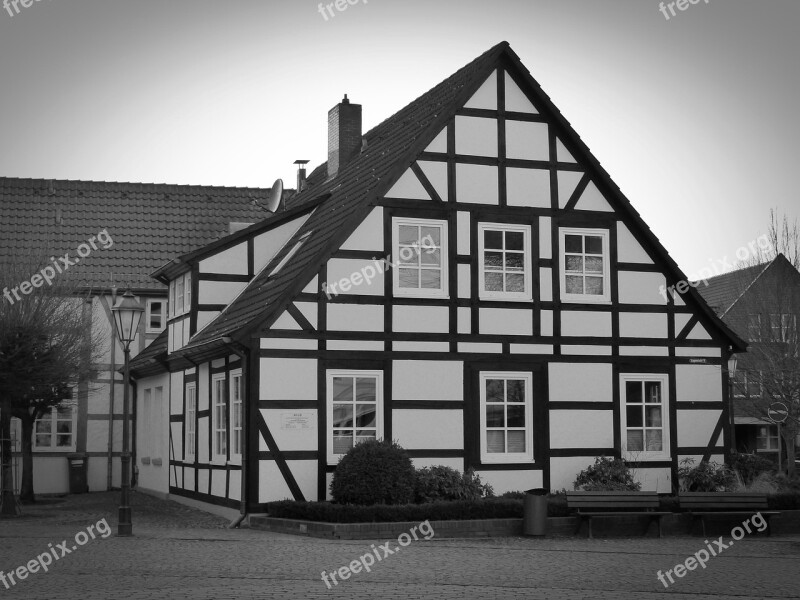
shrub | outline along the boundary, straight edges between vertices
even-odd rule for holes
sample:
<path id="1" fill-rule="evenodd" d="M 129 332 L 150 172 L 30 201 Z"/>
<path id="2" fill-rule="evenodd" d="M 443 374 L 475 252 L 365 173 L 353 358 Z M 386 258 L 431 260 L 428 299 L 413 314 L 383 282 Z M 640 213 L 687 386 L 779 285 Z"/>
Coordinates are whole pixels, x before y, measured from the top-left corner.
<path id="1" fill-rule="evenodd" d="M 439 465 L 439 466 L 426 467 L 416 470 L 415 500 L 419 503 L 430 502 L 442 500 L 474 500 L 494 495 L 490 485 L 482 483 L 479 476 L 475 475 L 471 468 L 463 474 L 453 468 Z"/>
<path id="2" fill-rule="evenodd" d="M 499 498 L 504 499 L 524 499 L 526 493 L 522 491 L 507 491 L 500 495 Z"/>
<path id="3" fill-rule="evenodd" d="M 745 486 L 749 486 L 761 473 L 768 472 L 774 469 L 775 465 L 769 460 L 756 454 L 734 454 L 731 462 L 731 466 L 738 475 Z"/>
<path id="4" fill-rule="evenodd" d="M 635 482 L 629 468 L 622 459 L 613 459 L 605 457 L 597 457 L 594 464 L 579 473 L 574 483 L 574 490 L 591 491 L 640 491 L 641 483 Z"/>
<path id="5" fill-rule="evenodd" d="M 679 484 L 682 491 L 695 492 L 704 492 L 725 491 L 734 489 L 736 485 L 736 477 L 734 472 L 726 466 L 714 462 L 704 461 L 695 466 L 695 459 L 685 458 L 678 469 Z"/>
<path id="6" fill-rule="evenodd" d="M 375 504 L 405 504 L 414 501 L 415 471 L 407 452 L 395 442 L 370 440 L 355 445 L 344 455 L 335 469 L 330 487 L 331 494 L 335 502 L 342 504 L 370 505 Z"/>

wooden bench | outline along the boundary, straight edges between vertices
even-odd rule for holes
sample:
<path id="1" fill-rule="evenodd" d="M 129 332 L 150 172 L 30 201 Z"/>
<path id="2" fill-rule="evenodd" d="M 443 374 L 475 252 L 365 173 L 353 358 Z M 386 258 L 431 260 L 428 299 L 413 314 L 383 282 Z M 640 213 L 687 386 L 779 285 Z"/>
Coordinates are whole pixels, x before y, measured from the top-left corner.
<path id="1" fill-rule="evenodd" d="M 656 510 L 660 507 L 659 498 L 657 492 L 611 491 L 567 491 L 567 508 L 576 508 L 578 519 L 577 535 L 584 519 L 588 521 L 588 537 L 592 539 L 592 517 L 607 517 L 619 515 L 645 515 L 658 522 L 658 535 L 662 538 L 662 520 L 664 516 L 672 513 Z"/>
<path id="2" fill-rule="evenodd" d="M 699 519 L 702 525 L 702 531 L 704 538 L 706 534 L 706 528 L 705 524 L 707 516 L 739 516 L 760 513 L 764 518 L 767 525 L 767 535 L 770 535 L 769 518 L 781 512 L 777 511 L 767 511 L 768 504 L 766 495 L 761 493 L 743 492 L 679 492 L 679 504 L 681 509 L 686 509 L 692 518 L 690 528 L 690 534 L 695 521 Z"/>

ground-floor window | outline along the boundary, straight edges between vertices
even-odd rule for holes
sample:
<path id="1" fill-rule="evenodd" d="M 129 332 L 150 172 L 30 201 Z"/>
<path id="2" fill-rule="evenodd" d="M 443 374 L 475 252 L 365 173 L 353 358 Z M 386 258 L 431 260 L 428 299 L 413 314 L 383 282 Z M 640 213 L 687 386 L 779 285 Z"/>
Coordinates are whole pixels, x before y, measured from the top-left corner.
<path id="1" fill-rule="evenodd" d="M 381 438 L 383 410 L 382 402 L 383 376 L 382 371 L 340 370 L 333 370 L 327 372 L 327 420 L 328 424 L 327 441 L 329 462 L 336 463 L 340 457 L 356 444 L 363 441 Z"/>
<path id="2" fill-rule="evenodd" d="M 231 457 L 241 461 L 243 430 L 243 417 L 242 413 L 243 405 L 242 372 L 241 370 L 231 372 L 230 383 L 230 408 L 231 438 Z"/>
<path id="3" fill-rule="evenodd" d="M 197 401 L 197 392 L 195 383 L 187 384 L 186 391 L 185 432 L 185 458 L 191 460 L 195 458 L 196 438 L 196 423 Z"/>
<path id="4" fill-rule="evenodd" d="M 779 441 L 777 427 L 772 425 L 761 425 L 757 427 L 756 440 L 756 449 L 759 451 L 778 451 L 779 447 Z"/>
<path id="5" fill-rule="evenodd" d="M 212 376 L 212 418 L 213 440 L 213 458 L 218 459 L 227 459 L 227 412 L 226 389 L 226 378 L 224 373 Z"/>
<path id="6" fill-rule="evenodd" d="M 667 375 L 661 374 L 622 374 L 620 390 L 622 407 L 620 412 L 622 437 L 623 457 L 629 460 L 661 460 L 669 458 L 669 444 Z"/>
<path id="7" fill-rule="evenodd" d="M 69 451 L 75 449 L 75 427 L 76 411 L 74 405 L 65 405 L 53 408 L 34 422 L 33 443 L 33 448 L 40 450 L 60 450 Z"/>
<path id="8" fill-rule="evenodd" d="M 517 372 L 480 372 L 480 413 L 481 461 L 487 463 L 524 462 L 533 460 L 532 387 L 532 374 Z"/>

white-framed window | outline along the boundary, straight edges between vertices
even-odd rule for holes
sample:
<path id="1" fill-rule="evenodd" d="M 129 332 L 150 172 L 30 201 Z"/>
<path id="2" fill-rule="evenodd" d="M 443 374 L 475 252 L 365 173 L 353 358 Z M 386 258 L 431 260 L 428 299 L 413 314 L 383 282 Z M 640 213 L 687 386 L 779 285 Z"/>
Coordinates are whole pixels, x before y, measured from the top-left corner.
<path id="1" fill-rule="evenodd" d="M 760 425 L 757 427 L 756 438 L 756 450 L 765 452 L 774 451 L 778 451 L 779 447 L 779 441 L 777 429 L 777 426 L 771 425 Z"/>
<path id="2" fill-rule="evenodd" d="M 161 298 L 148 298 L 146 301 L 146 312 L 145 316 L 146 322 L 146 333 L 159 333 L 164 329 L 165 325 L 166 317 L 165 313 L 166 309 L 166 301 Z"/>
<path id="3" fill-rule="evenodd" d="M 189 272 L 178 277 L 170 282 L 169 295 L 169 302 L 170 316 L 175 317 L 189 312 L 191 308 L 191 273 Z"/>
<path id="4" fill-rule="evenodd" d="M 492 223 L 479 223 L 478 228 L 479 258 L 479 290 L 481 298 L 524 301 L 532 299 L 531 270 L 531 227 L 527 225 L 519 225 Z"/>
<path id="5" fill-rule="evenodd" d="M 382 438 L 383 418 L 383 375 L 382 371 L 362 370 L 328 370 L 327 375 L 327 450 L 328 462 L 334 464 L 352 447 L 360 442 Z"/>
<path id="6" fill-rule="evenodd" d="M 243 382 L 241 369 L 231 372 L 230 377 L 230 412 L 231 434 L 231 458 L 241 460 L 242 449 L 243 423 Z"/>
<path id="7" fill-rule="evenodd" d="M 609 231 L 604 229 L 560 228 L 560 247 L 561 261 L 560 266 L 561 300 L 568 302 L 595 303 L 610 303 L 610 270 Z"/>
<path id="8" fill-rule="evenodd" d="M 68 404 L 54 407 L 34 422 L 32 446 L 34 450 L 46 450 L 71 451 L 75 449 L 75 436 L 77 411 L 75 405 Z"/>
<path id="9" fill-rule="evenodd" d="M 622 408 L 620 412 L 622 441 L 622 456 L 628 460 L 665 460 L 670 458 L 669 445 L 668 376 L 664 374 L 624 374 L 620 376 L 621 382 L 620 391 Z"/>
<path id="10" fill-rule="evenodd" d="M 195 459 L 197 414 L 197 387 L 195 382 L 186 385 L 186 402 L 185 419 L 184 424 L 186 429 L 185 440 L 185 458 L 192 460 Z"/>
<path id="11" fill-rule="evenodd" d="M 485 463 L 500 463 L 529 462 L 533 461 L 533 421 L 532 374 L 521 372 L 480 372 L 480 415 L 481 461 Z"/>
<path id="12" fill-rule="evenodd" d="M 227 459 L 227 416 L 226 387 L 226 377 L 224 373 L 212 375 L 212 422 L 213 442 L 212 447 L 214 459 Z"/>
<path id="13" fill-rule="evenodd" d="M 392 261 L 394 265 L 393 269 L 393 292 L 397 296 L 448 298 L 447 245 L 447 221 L 406 218 L 395 218 L 392 223 L 393 229 Z"/>

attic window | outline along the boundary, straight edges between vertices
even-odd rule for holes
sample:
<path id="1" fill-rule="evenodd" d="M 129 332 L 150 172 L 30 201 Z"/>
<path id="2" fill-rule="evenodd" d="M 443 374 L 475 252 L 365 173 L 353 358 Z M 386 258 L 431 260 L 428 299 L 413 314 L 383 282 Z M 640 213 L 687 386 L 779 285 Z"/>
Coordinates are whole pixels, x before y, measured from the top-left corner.
<path id="1" fill-rule="evenodd" d="M 312 232 L 308 232 L 301 237 L 283 258 L 278 264 L 270 273 L 268 278 L 271 278 L 280 272 L 281 270 L 297 252 L 310 236 Z"/>

